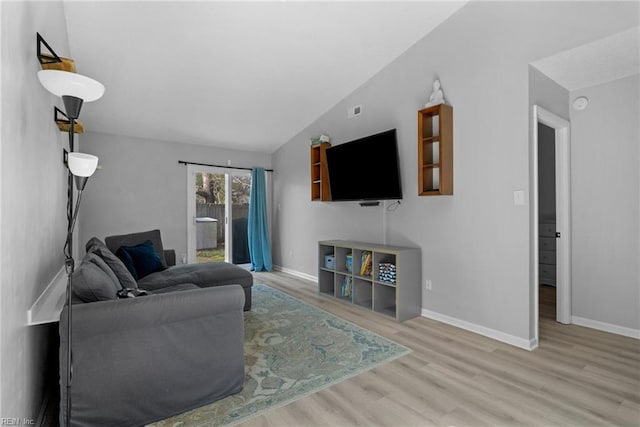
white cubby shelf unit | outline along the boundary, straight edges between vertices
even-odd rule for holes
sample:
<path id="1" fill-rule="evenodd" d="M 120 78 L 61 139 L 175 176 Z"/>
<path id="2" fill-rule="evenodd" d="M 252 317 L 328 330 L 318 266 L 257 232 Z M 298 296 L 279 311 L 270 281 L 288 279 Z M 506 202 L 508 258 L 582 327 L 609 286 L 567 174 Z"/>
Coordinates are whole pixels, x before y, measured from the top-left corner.
<path id="1" fill-rule="evenodd" d="M 396 246 L 339 240 L 318 241 L 318 294 L 331 297 L 393 318 L 399 322 L 421 315 L 421 252 L 419 248 Z M 389 263 L 395 267 L 395 282 L 392 282 L 388 275 L 380 276 L 380 263 L 387 267 Z M 371 274 L 361 274 L 362 263 L 367 254 L 371 254 Z M 328 267 L 324 264 L 327 255 L 333 255 L 333 265 Z M 347 255 L 352 257 L 352 270 L 347 270 Z"/>

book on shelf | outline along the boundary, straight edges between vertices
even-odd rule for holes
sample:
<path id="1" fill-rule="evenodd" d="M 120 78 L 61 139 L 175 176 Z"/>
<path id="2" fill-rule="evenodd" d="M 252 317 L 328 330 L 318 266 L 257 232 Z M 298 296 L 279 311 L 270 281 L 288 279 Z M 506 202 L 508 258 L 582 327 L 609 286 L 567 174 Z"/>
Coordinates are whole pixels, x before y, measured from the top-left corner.
<path id="1" fill-rule="evenodd" d="M 346 269 L 348 273 L 352 273 L 353 271 L 353 258 L 352 253 L 350 253 L 346 255 Z"/>
<path id="2" fill-rule="evenodd" d="M 349 297 L 351 296 L 352 286 L 352 279 L 349 277 L 344 277 L 341 287 L 341 296 L 344 297 Z"/>
<path id="3" fill-rule="evenodd" d="M 369 276 L 371 275 L 372 267 L 372 253 L 369 251 L 363 251 L 361 255 L 361 266 L 360 275 L 363 276 Z"/>

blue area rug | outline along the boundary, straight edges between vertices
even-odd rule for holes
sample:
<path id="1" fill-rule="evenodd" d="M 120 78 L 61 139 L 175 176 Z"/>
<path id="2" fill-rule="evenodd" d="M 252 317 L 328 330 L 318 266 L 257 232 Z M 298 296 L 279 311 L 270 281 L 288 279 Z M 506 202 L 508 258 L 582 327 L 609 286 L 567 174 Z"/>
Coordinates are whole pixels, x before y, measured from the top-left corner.
<path id="1" fill-rule="evenodd" d="M 253 286 L 253 309 L 245 314 L 245 381 L 243 390 L 237 394 L 205 406 L 154 424 L 158 427 L 191 426 L 215 426 L 236 424 L 269 410 L 286 404 L 408 353 L 409 349 L 367 330 L 265 285 Z"/>

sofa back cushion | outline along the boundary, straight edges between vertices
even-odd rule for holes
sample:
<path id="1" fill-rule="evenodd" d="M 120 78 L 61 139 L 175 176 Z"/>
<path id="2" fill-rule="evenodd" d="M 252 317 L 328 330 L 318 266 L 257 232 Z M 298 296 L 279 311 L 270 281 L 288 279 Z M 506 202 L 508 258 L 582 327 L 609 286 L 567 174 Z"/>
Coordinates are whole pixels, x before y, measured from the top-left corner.
<path id="1" fill-rule="evenodd" d="M 72 288 L 74 296 L 81 301 L 87 303 L 108 300 L 117 299 L 117 291 L 122 288 L 117 278 L 111 269 L 101 258 L 94 254 L 89 253 L 84 258 L 80 265 L 72 275 Z"/>
<path id="2" fill-rule="evenodd" d="M 150 240 L 161 262 L 163 268 L 168 268 L 164 254 L 164 250 L 161 238 L 160 230 L 156 229 L 144 232 L 122 235 L 110 236 L 105 238 L 106 245 L 111 252 L 117 254 L 118 249 L 123 246 L 134 246 L 145 243 L 145 241 Z"/>
<path id="3" fill-rule="evenodd" d="M 95 254 L 101 258 L 111 269 L 117 278 L 122 288 L 130 288 L 135 289 L 138 287 L 135 279 L 127 268 L 119 258 L 111 251 L 107 247 L 100 239 L 93 237 L 86 243 L 86 252 Z"/>
<path id="4" fill-rule="evenodd" d="M 135 278 L 138 280 L 154 272 L 164 270 L 165 268 L 162 263 L 159 256 L 150 240 L 147 240 L 141 244 L 134 246 L 121 246 L 116 253 Z"/>

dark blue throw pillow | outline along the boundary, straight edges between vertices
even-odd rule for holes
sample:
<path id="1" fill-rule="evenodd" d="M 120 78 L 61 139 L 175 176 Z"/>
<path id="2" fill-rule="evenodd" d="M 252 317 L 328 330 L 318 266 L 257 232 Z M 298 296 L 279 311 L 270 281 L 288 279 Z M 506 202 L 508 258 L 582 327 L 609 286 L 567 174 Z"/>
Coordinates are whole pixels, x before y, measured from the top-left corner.
<path id="1" fill-rule="evenodd" d="M 127 251 L 123 250 L 123 247 L 120 247 L 116 252 L 116 256 L 122 261 L 126 268 L 137 282 L 138 278 L 134 264 L 133 260 Z"/>
<path id="2" fill-rule="evenodd" d="M 138 280 L 154 272 L 159 271 L 164 269 L 159 256 L 150 240 L 146 240 L 144 243 L 134 246 L 123 246 L 119 248 L 116 254 L 121 260 L 136 280 Z"/>

